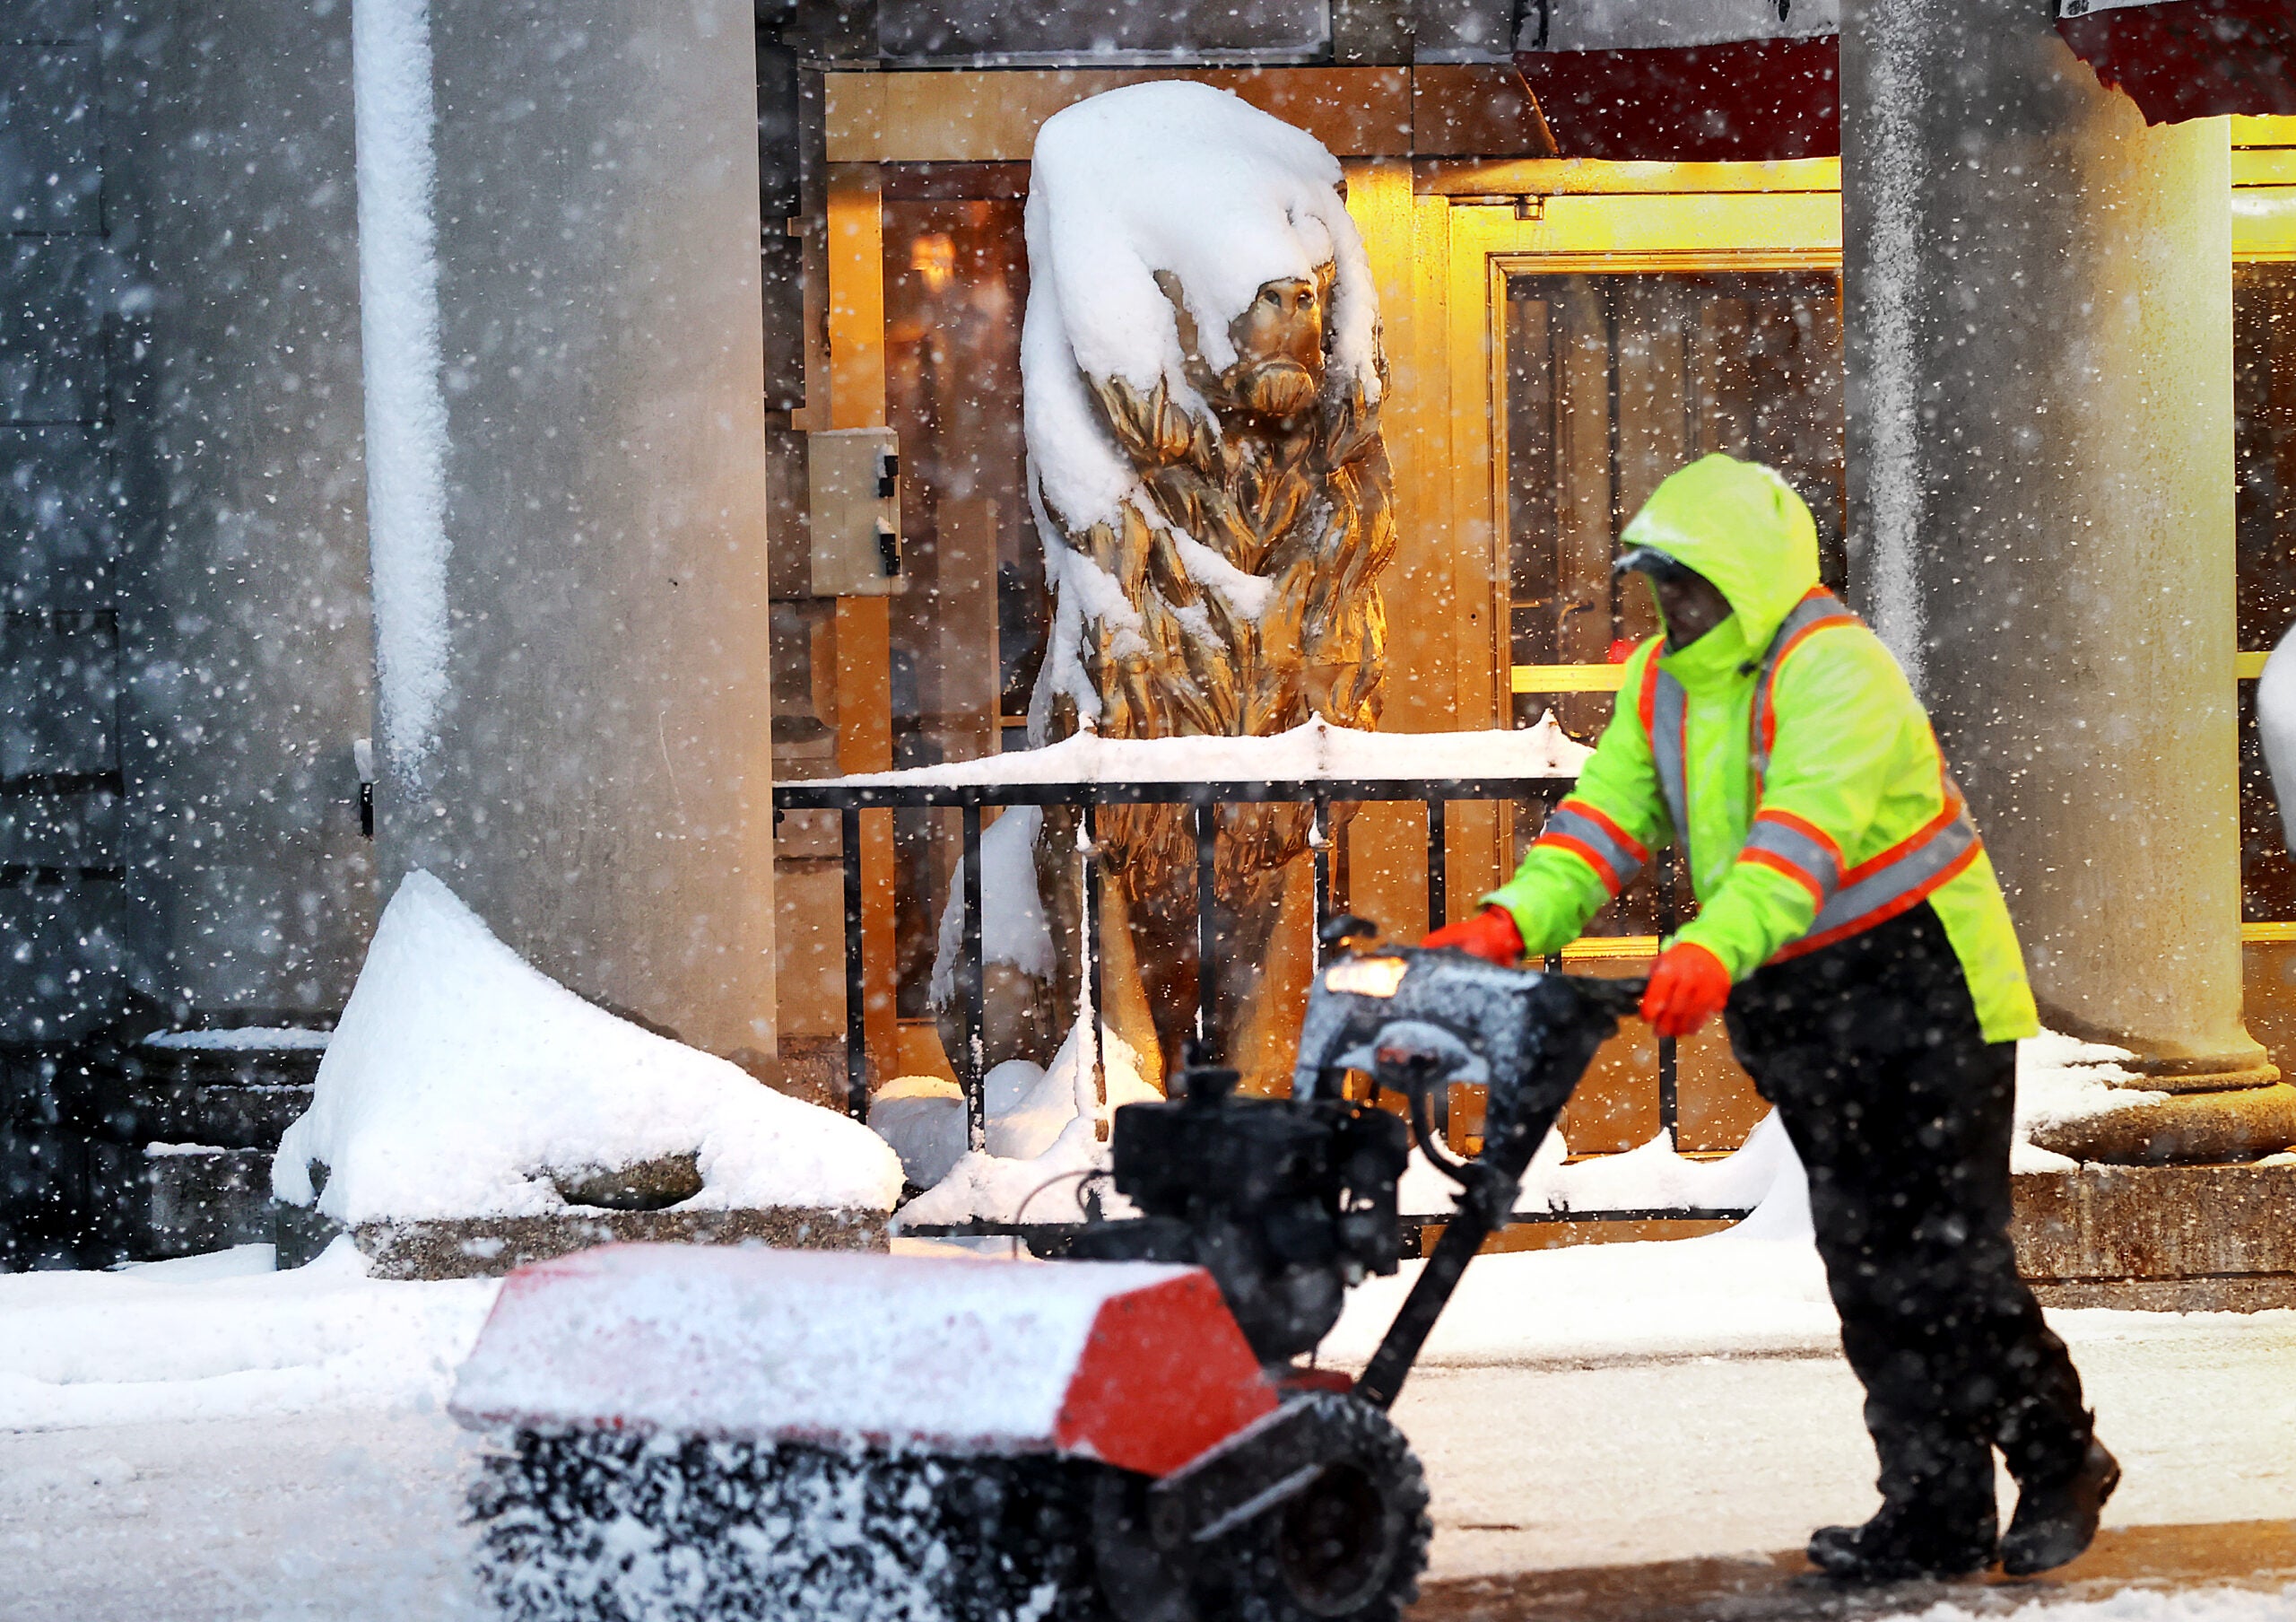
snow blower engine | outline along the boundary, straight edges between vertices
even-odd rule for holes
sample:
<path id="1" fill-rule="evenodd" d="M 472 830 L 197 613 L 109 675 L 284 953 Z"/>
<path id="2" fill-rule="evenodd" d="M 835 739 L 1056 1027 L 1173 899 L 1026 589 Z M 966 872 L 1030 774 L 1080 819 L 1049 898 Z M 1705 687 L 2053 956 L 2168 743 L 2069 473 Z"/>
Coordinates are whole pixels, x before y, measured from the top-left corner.
<path id="1" fill-rule="evenodd" d="M 1370 946 L 1370 925 L 1339 918 L 1310 993 L 1291 1098 L 1239 1097 L 1233 1071 L 1193 1064 L 1171 1099 L 1118 1109 L 1110 1142 L 1114 1186 L 1141 1215 L 1085 1225 L 1058 1263 L 658 1245 L 611 1245 L 512 1273 L 458 1381 L 451 1409 L 465 1426 L 507 1435 L 472 1491 L 482 1583 L 511 1618 L 639 1622 L 764 1618 L 867 1622 L 1392 1622 L 1415 1595 L 1431 1529 L 1421 1468 L 1387 1412 L 1469 1260 L 1509 1216 L 1524 1170 L 1597 1049 L 1637 1002 L 1642 985 L 1500 967 L 1456 952 Z M 1378 1349 L 1359 1376 L 1300 1365 L 1336 1321 L 1349 1285 L 1396 1269 L 1403 1248 L 1397 1190 L 1410 1140 L 1459 1187 L 1457 1207 Z M 1482 1151 L 1461 1163 L 1434 1130 L 1434 1101 L 1458 1082 L 1489 1088 Z M 1351 1070 L 1403 1101 L 1403 1116 L 1342 1094 Z"/>

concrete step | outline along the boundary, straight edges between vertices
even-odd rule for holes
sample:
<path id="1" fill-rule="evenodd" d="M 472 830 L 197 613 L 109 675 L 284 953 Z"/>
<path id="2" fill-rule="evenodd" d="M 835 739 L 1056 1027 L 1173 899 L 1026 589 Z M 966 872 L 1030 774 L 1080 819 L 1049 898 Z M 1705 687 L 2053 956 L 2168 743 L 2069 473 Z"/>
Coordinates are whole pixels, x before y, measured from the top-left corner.
<path id="1" fill-rule="evenodd" d="M 139 1260 L 198 1254 L 245 1243 L 272 1242 L 269 1150 L 190 1144 L 153 1144 L 126 1150 L 109 1169 L 112 1176 L 92 1190 L 106 1233 Z"/>
<path id="2" fill-rule="evenodd" d="M 2069 1172 L 2023 1174 L 2013 1179 L 2018 1265 L 2045 1305 L 2165 1311 L 2256 1311 L 2296 1305 L 2296 1164 L 2213 1165 L 2086 1165 Z"/>
<path id="3" fill-rule="evenodd" d="M 284 1129 L 308 1108 L 320 1054 L 314 1051 L 242 1051 L 157 1053 L 139 1048 L 55 1077 L 48 1086 L 58 1121 L 91 1137 L 133 1144 L 154 1141 L 201 1143 L 230 1147 L 274 1149 Z"/>

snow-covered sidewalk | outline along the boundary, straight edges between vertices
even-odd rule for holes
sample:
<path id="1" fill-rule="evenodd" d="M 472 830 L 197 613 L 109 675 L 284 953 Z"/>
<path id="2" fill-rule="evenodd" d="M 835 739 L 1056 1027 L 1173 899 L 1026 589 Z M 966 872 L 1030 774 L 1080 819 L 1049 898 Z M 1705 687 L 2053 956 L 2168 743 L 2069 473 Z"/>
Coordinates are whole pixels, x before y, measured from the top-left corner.
<path id="1" fill-rule="evenodd" d="M 500 1286 L 491 1278 L 407 1285 L 370 1280 L 347 1239 L 303 1269 L 274 1273 L 271 1246 L 260 1245 L 109 1272 L 40 1272 L 0 1276 L 0 1432 L 116 1426 L 213 1417 L 238 1420 L 318 1409 L 380 1408 L 441 1401 Z"/>
<path id="2" fill-rule="evenodd" d="M 452 1618 L 467 1604 L 458 1496 L 471 1445 L 439 1407 L 494 1294 L 491 1281 L 400 1285 L 370 1281 L 340 1251 L 296 1274 L 255 1272 L 268 1258 L 253 1249 L 120 1273 L 0 1276 L 0 1553 L 11 1573 L 10 1619 Z M 1702 1560 L 1766 1572 L 1815 1524 L 1867 1513 L 1874 1466 L 1809 1243 L 1774 1208 L 1732 1234 L 1673 1244 L 1586 1247 L 1484 1259 L 1474 1265 L 1397 1410 L 1430 1469 L 1438 1522 L 1429 1616 L 1561 1616 L 1526 1587 L 1473 1601 L 1476 1577 L 1608 1568 L 1624 1584 Z M 2050 1317 L 2070 1342 L 2128 1478 L 2109 1512 L 2108 1529 L 2137 1530 L 2296 1519 L 2296 1312 L 2239 1316 L 2066 1312 Z M 2122 1622 L 2232 1622 L 2296 1614 L 2277 1591 L 2231 1600 L 2126 1595 L 2100 1615 Z M 1367 1352 L 1410 1278 L 1361 1289 L 1330 1346 L 1341 1359 Z M 1734 1603 L 1711 1617 L 1798 1614 Z M 2083 1591 L 2062 1586 L 2020 1591 L 2070 1599 Z"/>

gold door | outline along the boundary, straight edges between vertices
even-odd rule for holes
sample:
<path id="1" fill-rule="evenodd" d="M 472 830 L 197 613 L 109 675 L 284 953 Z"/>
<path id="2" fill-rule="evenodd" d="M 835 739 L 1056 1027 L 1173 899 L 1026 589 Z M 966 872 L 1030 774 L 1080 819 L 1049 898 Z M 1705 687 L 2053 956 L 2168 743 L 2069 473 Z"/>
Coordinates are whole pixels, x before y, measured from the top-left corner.
<path id="1" fill-rule="evenodd" d="M 1398 406 L 1419 380 L 1414 423 L 1422 453 L 1422 519 L 1448 562 L 1449 627 L 1460 648 L 1455 726 L 1532 726 L 1549 710 L 1570 736 L 1592 744 L 1609 715 L 1623 650 L 1656 629 L 1645 593 L 1609 574 L 1619 532 L 1662 476 L 1696 456 L 1717 449 L 1768 462 L 1798 487 L 1818 514 L 1829 575 L 1841 584 L 1843 495 L 1839 200 L 1832 162 L 1769 165 L 1614 165 L 1519 162 L 1450 168 L 1422 165 L 1415 177 L 1417 374 L 1398 382 Z M 1638 1026 L 1621 1037 L 1590 1073 L 1562 1123 L 1573 1153 L 1622 1151 L 1659 1131 L 1657 1044 Z M 1682 1045 L 1676 1059 L 1677 1143 L 1687 1153 L 1735 1148 L 1763 1111 L 1717 1027 Z M 1645 972 L 1660 918 L 1648 876 L 1596 920 L 1565 958 L 1586 972 Z M 1498 876 L 1537 831 L 1544 806 L 1498 807 L 1489 826 L 1453 839 L 1453 863 Z M 1455 875 L 1454 913 L 1470 910 L 1483 885 Z"/>

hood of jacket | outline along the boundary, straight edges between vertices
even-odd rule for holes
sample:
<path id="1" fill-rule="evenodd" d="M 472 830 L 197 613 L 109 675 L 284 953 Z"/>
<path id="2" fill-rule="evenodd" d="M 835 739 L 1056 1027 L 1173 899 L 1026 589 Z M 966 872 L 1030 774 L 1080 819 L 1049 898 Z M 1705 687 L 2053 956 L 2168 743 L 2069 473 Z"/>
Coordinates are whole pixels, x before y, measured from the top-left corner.
<path id="1" fill-rule="evenodd" d="M 1745 646 L 1755 650 L 1765 649 L 1787 614 L 1820 580 L 1815 523 L 1806 504 L 1781 477 L 1767 467 L 1714 452 L 1665 478 L 1622 535 L 1623 547 L 1650 545 L 1710 580 L 1730 603 Z"/>

